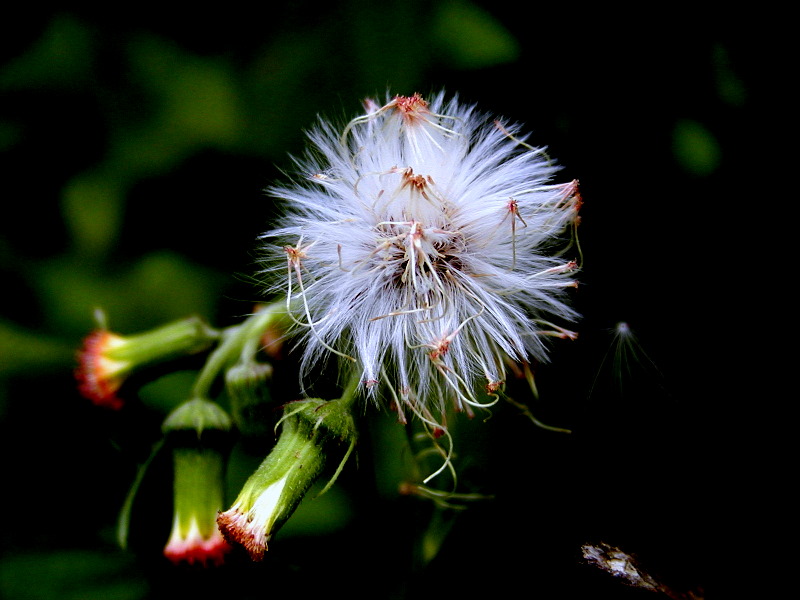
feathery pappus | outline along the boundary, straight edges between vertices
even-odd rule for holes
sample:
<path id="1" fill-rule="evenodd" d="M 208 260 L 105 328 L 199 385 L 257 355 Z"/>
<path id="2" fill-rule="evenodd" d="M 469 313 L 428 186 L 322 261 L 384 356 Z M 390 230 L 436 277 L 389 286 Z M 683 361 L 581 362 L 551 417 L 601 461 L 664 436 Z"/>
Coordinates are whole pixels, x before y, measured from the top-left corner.
<path id="1" fill-rule="evenodd" d="M 323 119 L 309 134 L 313 150 L 296 162 L 303 179 L 268 190 L 285 203 L 285 213 L 275 229 L 266 233 L 265 272 L 269 293 L 284 295 L 294 324 L 301 333 L 303 372 L 337 355 L 343 369 L 357 369 L 365 395 L 387 397 L 403 421 L 407 410 L 430 423 L 439 423 L 434 415 L 452 402 L 459 411 L 492 405 L 504 383 L 508 363 L 547 359 L 546 337 L 572 338 L 576 334 L 550 321 L 572 322 L 577 316 L 567 302 L 567 290 L 577 285 L 574 277 L 580 253 L 574 242 L 581 200 L 576 181 L 554 183 L 557 167 L 544 150 L 528 144 L 518 125 L 501 123 L 441 92 L 428 101 L 418 94 L 365 102 L 365 112 L 339 129 Z"/>

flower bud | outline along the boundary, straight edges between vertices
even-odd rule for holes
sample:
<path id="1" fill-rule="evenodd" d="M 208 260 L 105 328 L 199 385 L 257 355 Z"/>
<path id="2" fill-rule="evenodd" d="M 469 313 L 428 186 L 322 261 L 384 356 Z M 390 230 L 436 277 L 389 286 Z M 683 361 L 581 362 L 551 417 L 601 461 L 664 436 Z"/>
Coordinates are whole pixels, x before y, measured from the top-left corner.
<path id="1" fill-rule="evenodd" d="M 173 439 L 174 489 L 174 509 L 172 531 L 164 550 L 164 555 L 175 564 L 185 562 L 190 564 L 219 565 L 224 561 L 224 555 L 232 549 L 216 526 L 216 516 L 224 505 L 224 478 L 225 458 L 218 442 L 220 433 L 224 435 L 231 427 L 231 419 L 218 405 L 205 399 L 197 398 L 180 405 L 164 422 L 163 429 Z"/>
<path id="2" fill-rule="evenodd" d="M 172 531 L 164 550 L 164 555 L 175 564 L 186 562 L 190 564 L 219 565 L 224 561 L 224 555 L 230 551 L 230 546 L 224 538 L 216 525 L 216 514 L 224 506 L 223 487 L 224 459 L 221 452 L 212 449 L 199 447 L 200 448 L 177 448 L 173 450 L 174 472 L 174 509 Z"/>
<path id="3" fill-rule="evenodd" d="M 134 371 L 142 367 L 178 357 L 204 351 L 218 335 L 196 316 L 171 323 L 144 333 L 126 337 L 99 328 L 86 337 L 82 348 L 78 355 L 79 366 L 75 374 L 81 394 L 97 405 L 119 410 L 124 402 L 117 396 L 117 392 L 127 377 Z"/>
<path id="4" fill-rule="evenodd" d="M 311 399 L 294 402 L 287 405 L 281 423 L 282 429 L 277 443 L 271 452 L 246 482 L 232 507 L 219 515 L 217 521 L 224 536 L 229 540 L 244 546 L 254 561 L 262 560 L 273 535 L 293 513 L 311 486 L 320 476 L 328 458 L 341 452 L 344 446 L 348 447 L 340 463 L 340 470 L 356 442 L 356 433 L 349 398 L 330 401 Z"/>
<path id="5" fill-rule="evenodd" d="M 246 436 L 261 437 L 267 433 L 269 419 L 265 411 L 272 409 L 271 402 L 271 396 L 268 383 L 272 376 L 273 368 L 269 363 L 258 362 L 254 360 L 243 360 L 225 371 L 225 389 L 230 400 L 232 417 L 240 433 Z"/>

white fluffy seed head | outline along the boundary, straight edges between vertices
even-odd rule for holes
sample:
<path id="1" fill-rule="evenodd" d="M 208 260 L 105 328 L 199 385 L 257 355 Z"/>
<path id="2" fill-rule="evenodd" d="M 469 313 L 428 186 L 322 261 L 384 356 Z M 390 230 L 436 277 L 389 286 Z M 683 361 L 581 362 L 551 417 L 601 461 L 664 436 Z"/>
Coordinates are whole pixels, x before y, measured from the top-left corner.
<path id="1" fill-rule="evenodd" d="M 532 148 L 518 135 L 519 127 L 486 119 L 473 108 L 438 95 L 428 102 L 417 96 L 397 96 L 383 105 L 367 100 L 365 112 L 339 131 L 324 120 L 309 134 L 314 151 L 297 163 L 305 179 L 269 191 L 287 204 L 280 226 L 262 236 L 268 241 L 264 265 L 270 292 L 283 294 L 302 337 L 305 372 L 332 354 L 359 371 L 365 391 L 383 388 L 401 415 L 404 406 L 426 419 L 452 399 L 458 409 L 485 405 L 484 388 L 491 398 L 503 384 L 507 362 L 546 358 L 545 336 L 571 337 L 573 333 L 542 320 L 546 316 L 569 321 L 576 315 L 564 302 L 565 289 L 576 285 L 571 275 L 578 265 L 564 256 L 564 248 L 570 242 L 581 202 L 576 182 L 555 184 L 550 181 L 557 170 L 543 149 Z"/>

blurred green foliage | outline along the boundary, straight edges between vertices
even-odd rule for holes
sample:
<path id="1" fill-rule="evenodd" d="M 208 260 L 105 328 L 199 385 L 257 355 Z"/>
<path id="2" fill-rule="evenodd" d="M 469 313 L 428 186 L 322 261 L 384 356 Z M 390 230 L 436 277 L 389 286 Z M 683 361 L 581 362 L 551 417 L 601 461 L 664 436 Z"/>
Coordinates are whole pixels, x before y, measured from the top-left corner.
<path id="1" fill-rule="evenodd" d="M 133 567 L 131 558 L 121 553 L 108 554 L 102 551 L 71 550 L 58 552 L 19 555 L 0 563 L 0 590 L 5 598 L 20 600 L 46 600 L 57 598 L 68 600 L 135 600 L 146 596 L 147 586 Z"/>
<path id="2" fill-rule="evenodd" d="M 708 175 L 712 173 L 718 168 L 720 159 L 720 151 L 719 144 L 711 133 L 699 122 L 688 119 L 684 119 L 677 122 L 675 126 L 673 147 L 675 155 L 680 165 L 689 172 L 698 175 Z"/>

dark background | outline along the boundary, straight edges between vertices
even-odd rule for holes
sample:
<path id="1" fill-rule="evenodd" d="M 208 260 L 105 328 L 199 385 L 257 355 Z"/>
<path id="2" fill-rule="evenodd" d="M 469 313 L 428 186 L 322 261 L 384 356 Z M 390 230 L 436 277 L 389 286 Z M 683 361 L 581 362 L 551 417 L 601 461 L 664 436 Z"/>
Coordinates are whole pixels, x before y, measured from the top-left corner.
<path id="1" fill-rule="evenodd" d="M 723 291 L 737 284 L 726 276 L 732 251 L 727 240 L 739 206 L 748 207 L 754 157 L 764 155 L 763 122 L 772 118 L 766 93 L 770 50 L 733 16 L 598 10 L 493 2 L 289 2 L 262 12 L 231 7 L 67 9 L 40 6 L 14 9 L 0 24 L 0 144 L 4 210 L 0 224 L 0 435 L 5 484 L 0 561 L 0 595 L 12 598 L 151 598 L 213 590 L 232 598 L 258 598 L 286 592 L 312 597 L 342 589 L 351 597 L 390 598 L 496 593 L 554 598 L 651 596 L 581 562 L 580 545 L 604 541 L 636 554 L 680 591 L 707 587 L 719 465 L 714 414 L 725 401 Z M 263 191 L 304 147 L 304 132 L 320 114 L 343 120 L 356 114 L 364 97 L 443 90 L 519 123 L 564 166 L 561 180 L 579 179 L 584 203 L 579 235 L 585 263 L 573 301 L 582 314 L 577 341 L 556 344 L 551 363 L 537 368 L 540 397 L 533 409 L 542 420 L 574 430 L 566 436 L 539 429 L 506 405 L 486 423 L 471 423 L 464 437 L 467 479 L 495 497 L 458 514 L 434 561 L 418 569 L 411 556 L 432 509 L 421 500 L 384 493 L 371 474 L 384 468 L 372 452 L 378 433 L 363 436 L 358 464 L 345 470 L 337 498 L 306 517 L 308 525 L 278 535 L 264 564 L 252 565 L 241 557 L 215 573 L 170 568 L 157 559 L 170 514 L 141 522 L 155 530 L 133 552 L 123 553 L 112 543 L 115 518 L 137 466 L 159 429 L 147 410 L 120 416 L 99 412 L 76 394 L 71 376 L 74 350 L 93 325 L 93 309 L 103 307 L 114 330 L 130 334 L 195 312 L 219 326 L 235 323 L 260 297 L 253 280 L 258 234 L 268 227 L 274 208 Z M 615 345 L 613 332 L 618 322 L 627 321 L 639 342 Z M 632 362 L 614 365 L 615 350 L 636 350 Z"/>

